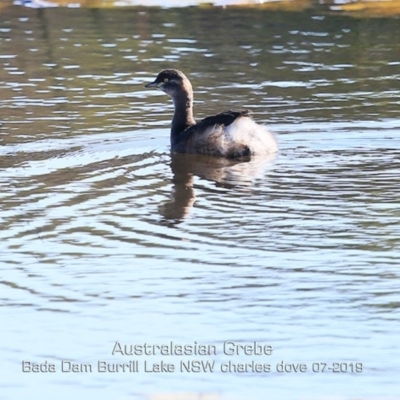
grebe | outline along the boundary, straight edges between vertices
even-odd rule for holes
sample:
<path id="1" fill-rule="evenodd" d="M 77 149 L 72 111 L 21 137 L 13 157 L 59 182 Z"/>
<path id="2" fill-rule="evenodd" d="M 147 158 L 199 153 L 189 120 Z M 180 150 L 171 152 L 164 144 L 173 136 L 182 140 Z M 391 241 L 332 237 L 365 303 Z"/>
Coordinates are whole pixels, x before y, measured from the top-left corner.
<path id="1" fill-rule="evenodd" d="M 173 152 L 182 153 L 195 153 L 222 156 L 230 158 L 243 156 L 275 153 L 278 149 L 277 143 L 273 135 L 265 126 L 257 124 L 252 118 L 250 110 L 236 111 L 227 111 L 206 118 L 196 123 L 193 117 L 193 93 L 192 86 L 189 80 L 181 71 L 174 69 L 168 69 L 160 72 L 154 82 L 147 84 L 146 88 L 156 88 L 162 90 L 172 98 L 175 109 L 171 127 L 171 148 Z"/>

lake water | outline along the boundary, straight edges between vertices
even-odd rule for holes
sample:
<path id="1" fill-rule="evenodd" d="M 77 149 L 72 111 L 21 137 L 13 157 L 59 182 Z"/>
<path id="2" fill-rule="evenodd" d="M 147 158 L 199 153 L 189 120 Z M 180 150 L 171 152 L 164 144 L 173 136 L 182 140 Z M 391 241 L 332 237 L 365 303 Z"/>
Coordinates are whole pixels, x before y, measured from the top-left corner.
<path id="1" fill-rule="evenodd" d="M 400 320 L 399 269 L 400 247 L 400 24 L 397 18 L 356 19 L 316 9 L 296 13 L 240 8 L 128 8 L 96 9 L 74 8 L 35 9 L 3 4 L 0 14 L 0 188 L 1 364 L 0 399 L 55 398 L 61 400 L 75 398 L 151 400 L 282 399 L 400 399 Z M 274 157 L 257 158 L 241 163 L 214 158 L 169 154 L 169 126 L 173 110 L 170 99 L 162 93 L 142 88 L 167 67 L 180 68 L 190 77 L 195 90 L 195 117 L 200 118 L 230 108 L 249 108 L 258 122 L 267 124 L 277 137 L 281 151 Z M 215 346 L 216 354 L 161 355 L 155 346 L 169 345 Z M 98 362 L 137 364 L 140 371 L 98 372 Z M 150 344 L 149 355 L 112 353 L 117 341 L 123 346 Z M 214 371 L 187 372 L 184 366 L 190 361 L 215 362 Z M 22 372 L 32 363 L 54 364 L 56 372 Z M 154 362 L 174 365 L 174 372 L 149 372 Z M 255 344 L 273 347 L 272 354 L 252 354 Z M 282 360 L 292 372 L 279 372 Z M 254 372 L 254 363 L 262 364 L 262 372 Z"/>

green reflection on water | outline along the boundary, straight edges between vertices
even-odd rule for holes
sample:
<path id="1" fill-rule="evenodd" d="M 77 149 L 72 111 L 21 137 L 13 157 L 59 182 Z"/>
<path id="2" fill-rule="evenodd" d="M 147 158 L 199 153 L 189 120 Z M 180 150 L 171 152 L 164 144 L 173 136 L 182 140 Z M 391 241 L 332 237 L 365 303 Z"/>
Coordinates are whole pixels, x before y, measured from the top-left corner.
<path id="1" fill-rule="evenodd" d="M 338 120 L 394 118 L 398 116 L 399 94 L 399 21 L 386 19 L 358 20 L 335 16 L 316 15 L 314 11 L 290 14 L 265 10 L 231 8 L 144 9 L 25 9 L 14 6 L 0 16 L 2 54 L 0 62 L 1 100 L 0 118 L 4 122 L 0 129 L 7 132 L 6 142 L 16 133 L 23 142 L 29 136 L 68 135 L 92 131 L 101 132 L 132 129 L 152 123 L 168 126 L 169 115 L 160 107 L 172 110 L 167 98 L 143 90 L 143 85 L 161 69 L 171 67 L 182 69 L 192 80 L 195 90 L 195 113 L 200 118 L 225 108 L 252 108 L 258 118 L 268 122 L 295 122 L 307 120 Z"/>

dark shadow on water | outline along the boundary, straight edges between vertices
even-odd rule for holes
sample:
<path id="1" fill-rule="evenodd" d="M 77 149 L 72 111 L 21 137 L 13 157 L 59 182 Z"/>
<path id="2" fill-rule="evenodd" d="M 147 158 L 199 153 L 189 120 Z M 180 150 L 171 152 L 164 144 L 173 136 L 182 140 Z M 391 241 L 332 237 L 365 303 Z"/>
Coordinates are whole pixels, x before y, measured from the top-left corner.
<path id="1" fill-rule="evenodd" d="M 248 157 L 237 159 L 229 159 L 211 156 L 194 154 L 171 154 L 171 161 L 170 165 L 173 173 L 173 186 L 171 194 L 171 200 L 160 206 L 159 211 L 163 218 L 163 222 L 169 225 L 174 225 L 180 222 L 189 215 L 196 199 L 194 184 L 195 177 L 209 181 L 214 182 L 216 186 L 232 190 L 237 190 L 245 188 L 251 188 L 256 180 L 264 177 L 266 168 L 275 160 L 277 154 L 273 154 L 260 157 Z"/>

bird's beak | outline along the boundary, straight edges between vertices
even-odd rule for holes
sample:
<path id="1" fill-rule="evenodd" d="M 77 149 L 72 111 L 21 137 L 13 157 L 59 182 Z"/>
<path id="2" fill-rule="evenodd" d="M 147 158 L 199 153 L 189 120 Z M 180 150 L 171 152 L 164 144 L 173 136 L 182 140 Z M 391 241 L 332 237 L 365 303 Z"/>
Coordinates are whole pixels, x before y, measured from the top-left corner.
<path id="1" fill-rule="evenodd" d="M 163 82 L 158 82 L 154 81 L 154 82 L 147 84 L 143 87 L 147 88 L 159 88 L 162 83 Z"/>

